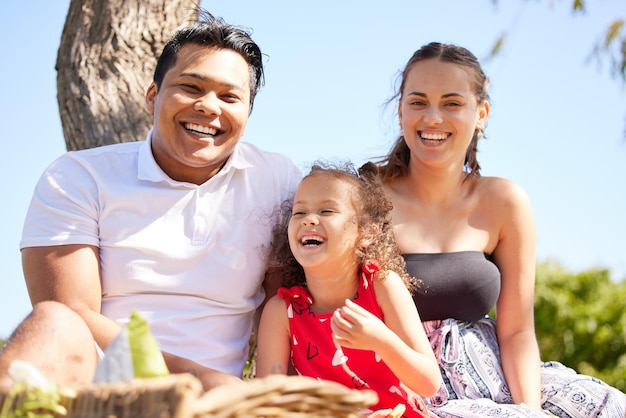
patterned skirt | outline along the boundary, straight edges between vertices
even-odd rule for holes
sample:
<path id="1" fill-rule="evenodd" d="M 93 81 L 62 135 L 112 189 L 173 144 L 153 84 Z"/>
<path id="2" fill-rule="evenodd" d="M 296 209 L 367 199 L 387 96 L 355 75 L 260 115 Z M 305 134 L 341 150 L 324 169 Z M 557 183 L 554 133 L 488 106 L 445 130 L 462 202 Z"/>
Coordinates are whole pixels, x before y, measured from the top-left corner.
<path id="1" fill-rule="evenodd" d="M 514 404 L 502 370 L 498 343 L 495 331 L 495 322 L 488 317 L 476 322 L 462 322 L 450 319 L 439 321 L 425 321 L 423 325 L 439 363 L 443 378 L 442 386 L 436 395 L 426 400 L 431 416 L 443 418 L 522 417 L 545 417 L 551 414 L 561 418 L 581 417 L 624 418 L 626 409 L 626 395 L 595 378 L 579 374 L 557 362 L 542 363 L 541 370 L 542 389 L 542 407 L 546 413 L 520 405 Z"/>

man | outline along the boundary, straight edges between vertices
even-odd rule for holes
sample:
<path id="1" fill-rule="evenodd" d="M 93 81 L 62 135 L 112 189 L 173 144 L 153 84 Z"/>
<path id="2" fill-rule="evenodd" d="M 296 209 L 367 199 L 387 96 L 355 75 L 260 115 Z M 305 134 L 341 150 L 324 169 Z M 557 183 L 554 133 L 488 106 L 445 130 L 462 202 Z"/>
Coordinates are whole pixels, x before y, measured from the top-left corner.
<path id="1" fill-rule="evenodd" d="M 91 381 L 97 360 L 94 342 L 105 350 L 135 309 L 146 318 L 171 372 L 196 372 L 206 389 L 240 378 L 245 363 L 254 313 L 264 300 L 262 285 L 266 261 L 265 255 L 280 204 L 291 197 L 301 177 L 296 167 L 285 156 L 264 152 L 241 140 L 256 94 L 263 83 L 262 53 L 246 32 L 204 12 L 199 22 L 176 33 L 164 48 L 146 95 L 146 107 L 153 116 L 153 127 L 146 140 L 67 153 L 52 164 L 38 181 L 28 213 L 21 243 L 24 274 L 34 311 L 17 329 L 0 358 L 0 379 L 13 359 L 19 358 L 33 362 L 45 375 L 59 383 Z"/>

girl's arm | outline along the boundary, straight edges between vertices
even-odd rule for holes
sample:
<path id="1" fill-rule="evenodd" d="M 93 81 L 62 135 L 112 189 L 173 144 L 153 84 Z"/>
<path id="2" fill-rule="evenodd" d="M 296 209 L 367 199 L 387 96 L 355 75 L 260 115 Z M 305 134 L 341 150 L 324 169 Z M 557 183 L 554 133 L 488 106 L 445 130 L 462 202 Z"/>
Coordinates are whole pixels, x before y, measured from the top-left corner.
<path id="1" fill-rule="evenodd" d="M 505 181 L 498 185 L 498 212 L 507 215 L 502 221 L 498 243 L 493 253 L 493 258 L 501 273 L 501 292 L 496 306 L 497 310 L 496 326 L 504 374 L 515 403 L 524 403 L 533 408 L 541 409 L 540 379 L 540 356 L 534 328 L 535 241 L 535 228 L 530 202 L 525 191 L 513 183 Z"/>
<path id="2" fill-rule="evenodd" d="M 258 332 L 257 358 L 256 361 L 256 377 L 264 377 L 271 374 L 287 374 L 289 366 L 291 349 L 290 344 L 290 340 L 289 325 L 285 303 L 283 299 L 275 294 L 266 304 L 262 312 Z"/>
<path id="3" fill-rule="evenodd" d="M 440 387 L 442 380 L 437 361 L 421 324 L 420 318 L 412 298 L 404 283 L 396 273 L 388 272 L 387 278 L 382 281 L 375 279 L 374 283 L 377 299 L 383 311 L 384 322 L 365 309 L 347 299 L 346 305 L 335 312 L 332 323 L 333 332 L 337 343 L 343 347 L 374 350 L 401 381 L 416 393 L 426 397 L 433 396 Z"/>

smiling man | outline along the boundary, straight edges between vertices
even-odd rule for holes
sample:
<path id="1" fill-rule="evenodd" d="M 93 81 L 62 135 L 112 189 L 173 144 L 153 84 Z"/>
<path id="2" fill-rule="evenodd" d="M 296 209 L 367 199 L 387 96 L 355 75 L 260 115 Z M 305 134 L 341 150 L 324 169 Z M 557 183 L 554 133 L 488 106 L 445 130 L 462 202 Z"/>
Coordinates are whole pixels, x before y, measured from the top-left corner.
<path id="1" fill-rule="evenodd" d="M 195 372 L 206 389 L 238 379 L 243 371 L 255 312 L 264 301 L 265 249 L 270 242 L 279 204 L 291 197 L 302 176 L 292 162 L 282 155 L 262 151 L 248 143 L 240 142 L 257 92 L 263 84 L 262 53 L 247 32 L 203 11 L 200 21 L 176 33 L 164 48 L 146 95 L 146 107 L 153 116 L 153 127 L 145 140 L 67 153 L 49 166 L 37 184 L 25 224 L 21 246 L 25 278 L 34 311 L 18 328 L 0 357 L 0 381 L 6 374 L 8 366 L 16 357 L 33 362 L 51 379 L 60 383 L 91 380 L 97 359 L 94 341 L 105 350 L 135 309 L 147 320 L 171 372 Z"/>

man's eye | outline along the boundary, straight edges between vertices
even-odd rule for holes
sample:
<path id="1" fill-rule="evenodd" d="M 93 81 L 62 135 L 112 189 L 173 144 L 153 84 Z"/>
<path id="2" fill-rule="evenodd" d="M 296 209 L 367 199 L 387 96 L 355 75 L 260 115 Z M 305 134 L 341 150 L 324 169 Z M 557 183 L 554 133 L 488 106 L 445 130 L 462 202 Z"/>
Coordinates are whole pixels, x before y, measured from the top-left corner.
<path id="1" fill-rule="evenodd" d="M 235 94 L 225 94 L 221 97 L 227 102 L 234 102 L 240 100 L 239 96 Z"/>
<path id="2" fill-rule="evenodd" d="M 185 89 L 186 90 L 199 91 L 199 89 L 196 85 L 190 84 L 181 84 L 181 87 Z"/>

